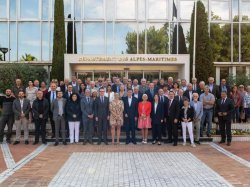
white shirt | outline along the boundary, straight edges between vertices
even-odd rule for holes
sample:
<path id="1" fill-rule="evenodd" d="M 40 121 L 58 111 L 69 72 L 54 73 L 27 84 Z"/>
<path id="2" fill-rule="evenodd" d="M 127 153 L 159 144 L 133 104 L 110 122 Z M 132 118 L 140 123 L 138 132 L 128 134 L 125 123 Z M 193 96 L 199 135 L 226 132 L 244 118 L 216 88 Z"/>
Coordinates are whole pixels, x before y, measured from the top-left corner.
<path id="1" fill-rule="evenodd" d="M 197 108 L 198 102 L 193 102 L 194 104 L 194 108 L 196 112 Z"/>
<path id="2" fill-rule="evenodd" d="M 159 103 L 154 103 L 154 112 L 156 113 L 157 108 L 158 104 Z"/>
<path id="3" fill-rule="evenodd" d="M 130 98 L 128 98 L 128 101 L 130 107 L 132 102 L 132 97 Z"/>
<path id="4" fill-rule="evenodd" d="M 192 102 L 192 95 L 193 97 L 192 91 L 189 91 L 190 102 L 191 100 Z"/>
<path id="5" fill-rule="evenodd" d="M 22 114 L 23 112 L 23 103 L 24 99 L 20 99 L 21 111 Z"/>
<path id="6" fill-rule="evenodd" d="M 138 94 L 134 94 L 134 98 L 135 96 L 138 100 Z"/>

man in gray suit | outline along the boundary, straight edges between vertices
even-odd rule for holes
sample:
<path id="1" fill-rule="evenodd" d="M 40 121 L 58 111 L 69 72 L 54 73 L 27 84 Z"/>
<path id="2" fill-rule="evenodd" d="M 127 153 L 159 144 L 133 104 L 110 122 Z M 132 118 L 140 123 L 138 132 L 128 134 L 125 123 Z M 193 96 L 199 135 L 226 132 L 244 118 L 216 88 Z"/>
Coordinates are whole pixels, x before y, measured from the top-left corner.
<path id="1" fill-rule="evenodd" d="M 202 102 L 198 101 L 199 97 L 198 93 L 193 93 L 193 99 L 190 103 L 190 106 L 194 107 L 195 113 L 193 121 L 193 127 L 196 127 L 196 130 L 195 143 L 200 144 L 199 140 L 200 138 L 200 129 L 201 119 L 203 115 L 203 106 Z"/>
<path id="2" fill-rule="evenodd" d="M 92 137 L 94 126 L 93 128 L 94 112 L 94 102 L 93 98 L 90 97 L 91 94 L 89 89 L 86 89 L 85 92 L 85 98 L 84 96 L 81 100 L 81 104 L 82 118 L 84 130 L 84 140 L 83 145 L 86 145 L 87 141 L 91 144 L 93 144 Z"/>
<path id="3" fill-rule="evenodd" d="M 19 91 L 18 96 L 18 98 L 14 100 L 13 105 L 13 110 L 15 119 L 16 131 L 16 139 L 14 143 L 13 144 L 15 145 L 20 143 L 21 131 L 21 127 L 23 124 L 24 134 L 25 145 L 29 144 L 28 137 L 29 139 L 29 128 L 28 130 L 29 114 L 31 108 L 29 99 L 24 98 L 24 91 Z"/>
<path id="4" fill-rule="evenodd" d="M 102 144 L 101 143 L 102 137 L 102 132 L 103 134 L 104 142 L 107 146 L 108 145 L 107 138 L 107 128 L 109 117 L 109 100 L 108 98 L 104 96 L 104 88 L 100 88 L 99 91 L 100 95 L 95 101 L 95 119 L 98 124 L 98 145 Z"/>
<path id="5" fill-rule="evenodd" d="M 62 91 L 58 91 L 57 94 L 57 98 L 52 102 L 51 106 L 51 110 L 53 113 L 53 119 L 55 122 L 55 136 L 56 140 L 54 145 L 57 146 L 59 143 L 59 130 L 61 130 L 61 135 L 63 140 L 63 144 L 66 145 L 67 145 L 66 141 L 65 132 L 65 110 L 66 100 L 67 99 L 63 98 L 63 93 Z"/>

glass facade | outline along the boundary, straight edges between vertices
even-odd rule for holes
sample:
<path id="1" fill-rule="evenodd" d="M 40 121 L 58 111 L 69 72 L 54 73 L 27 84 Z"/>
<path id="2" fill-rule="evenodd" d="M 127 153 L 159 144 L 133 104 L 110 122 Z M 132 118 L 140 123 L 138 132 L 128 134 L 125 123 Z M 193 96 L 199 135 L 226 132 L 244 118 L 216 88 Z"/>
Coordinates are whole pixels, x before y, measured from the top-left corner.
<path id="1" fill-rule="evenodd" d="M 101 54 L 105 55 L 134 54 L 177 54 L 188 53 L 191 16 L 193 10 L 194 0 L 64 0 L 64 5 L 66 40 L 67 42 L 67 34 L 72 34 L 75 39 L 71 40 L 75 53 L 82 54 Z M 30 54 L 35 57 L 39 61 L 51 61 L 52 57 L 53 41 L 53 24 L 54 0 L 0 0 L 0 47 L 6 47 L 11 49 L 6 56 L 6 61 L 20 61 L 26 54 Z M 250 62 L 250 0 L 202 0 L 207 12 L 209 23 L 209 31 L 215 51 L 215 61 L 222 62 Z M 76 32 L 67 32 L 67 25 L 73 23 Z M 179 43 L 179 36 L 184 36 L 185 40 Z"/>

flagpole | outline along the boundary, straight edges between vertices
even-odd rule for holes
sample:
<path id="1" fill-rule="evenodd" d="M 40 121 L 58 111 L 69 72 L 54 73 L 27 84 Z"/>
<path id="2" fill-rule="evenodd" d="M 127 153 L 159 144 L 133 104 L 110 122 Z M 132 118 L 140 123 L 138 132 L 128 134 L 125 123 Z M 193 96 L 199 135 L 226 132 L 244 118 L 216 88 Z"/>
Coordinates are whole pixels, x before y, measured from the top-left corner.
<path id="1" fill-rule="evenodd" d="M 197 15 L 197 0 L 195 0 L 195 10 L 194 14 L 195 12 L 194 19 L 194 33 L 193 48 L 193 78 L 195 78 L 195 69 L 196 65 L 195 67 L 196 63 L 195 65 L 196 59 L 195 61 L 196 53 L 196 29 Z"/>

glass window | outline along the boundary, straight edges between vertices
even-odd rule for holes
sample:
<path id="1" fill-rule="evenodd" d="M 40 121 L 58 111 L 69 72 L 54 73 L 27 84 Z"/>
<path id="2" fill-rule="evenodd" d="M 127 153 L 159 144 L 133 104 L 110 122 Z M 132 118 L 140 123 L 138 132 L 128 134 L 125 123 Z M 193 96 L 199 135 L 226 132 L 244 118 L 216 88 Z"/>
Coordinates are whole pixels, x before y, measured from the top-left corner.
<path id="1" fill-rule="evenodd" d="M 50 60 L 52 60 L 53 52 L 53 45 L 54 31 L 54 23 L 51 22 L 50 25 Z"/>
<path id="2" fill-rule="evenodd" d="M 51 0 L 51 2 L 52 10 L 50 16 L 51 14 L 51 18 L 53 21 L 54 17 L 54 10 L 55 4 L 55 0 Z"/>
<path id="3" fill-rule="evenodd" d="M 10 18 L 12 19 L 16 19 L 16 11 L 17 13 L 16 8 L 16 0 L 11 0 L 10 2 L 9 0 L 10 6 Z"/>
<path id="4" fill-rule="evenodd" d="M 43 24 L 42 22 L 42 60 L 44 61 L 48 61 L 49 59 L 49 51 L 50 53 L 49 48 L 49 24 L 48 22 L 44 22 Z"/>
<path id="5" fill-rule="evenodd" d="M 7 8 L 6 0 L 0 0 L 0 18 L 6 18 L 7 16 L 7 10 L 6 12 Z"/>
<path id="6" fill-rule="evenodd" d="M 49 2 L 51 1 L 47 0 L 42 0 L 42 19 L 47 20 L 49 17 Z"/>
<path id="7" fill-rule="evenodd" d="M 187 54 L 187 52 L 189 47 L 189 43 L 187 39 L 189 37 L 190 29 L 190 23 L 181 23 L 180 25 L 179 23 L 178 34 L 178 54 Z"/>
<path id="8" fill-rule="evenodd" d="M 127 1 L 121 0 L 117 0 L 117 14 L 116 18 L 119 19 L 135 19 L 135 0 L 125 0 Z"/>
<path id="9" fill-rule="evenodd" d="M 227 1 L 212 1 L 211 4 L 211 19 L 214 20 L 229 20 L 229 2 Z"/>
<path id="10" fill-rule="evenodd" d="M 64 0 L 64 17 L 67 18 L 68 18 L 69 15 L 72 15 L 71 8 L 71 0 Z"/>
<path id="11" fill-rule="evenodd" d="M 205 7 L 205 11 L 208 12 L 208 1 L 210 0 L 201 0 L 201 1 Z"/>
<path id="12" fill-rule="evenodd" d="M 143 77 L 143 72 L 141 71 L 128 71 L 128 78 L 132 80 L 137 79 L 140 83 L 140 81 Z"/>
<path id="13" fill-rule="evenodd" d="M 194 5 L 194 1 L 190 0 L 192 1 L 180 1 L 180 19 L 183 20 L 191 20 L 191 16 L 193 9 Z"/>
<path id="14" fill-rule="evenodd" d="M 77 0 L 73 1 L 75 2 L 75 8 L 74 12 L 75 10 L 74 15 L 75 13 L 74 17 L 76 20 L 80 20 L 81 19 L 81 15 L 82 9 L 81 11 L 82 4 L 82 0 Z"/>
<path id="15" fill-rule="evenodd" d="M 115 53 L 116 54 L 126 54 L 131 52 L 129 51 L 133 51 L 130 53 L 135 54 L 137 50 L 136 40 L 138 39 L 135 37 L 131 40 L 130 36 L 135 34 L 136 32 L 137 34 L 137 25 L 134 23 L 123 22 L 122 22 L 115 23 L 114 47 Z"/>
<path id="16" fill-rule="evenodd" d="M 11 48 L 10 55 L 10 61 L 18 61 L 17 54 L 17 30 L 16 26 L 17 28 L 16 22 L 10 22 L 10 50 Z"/>
<path id="17" fill-rule="evenodd" d="M 0 40 L 0 47 L 9 48 L 8 45 L 8 27 L 7 23 L 3 22 L 4 23 L 0 22 L 0 37 L 1 35 Z M 6 54 L 6 60 L 8 60 L 8 54 Z M 2 54 L 1 51 L 0 53 Z"/>
<path id="18" fill-rule="evenodd" d="M 37 0 L 20 0 L 20 6 L 21 18 L 38 18 L 39 14 L 38 16 L 39 10 L 39 1 Z"/>
<path id="19" fill-rule="evenodd" d="M 248 1 L 242 1 L 241 4 L 242 13 L 241 16 L 242 14 L 242 19 L 243 21 L 247 21 L 250 20 L 250 2 Z"/>
<path id="20" fill-rule="evenodd" d="M 94 22 L 96 23 L 84 23 L 83 28 L 83 53 L 86 54 L 103 54 L 105 53 L 104 40 L 104 23 L 98 22 L 99 23 Z"/>
<path id="21" fill-rule="evenodd" d="M 103 71 L 95 71 L 94 74 L 94 80 L 98 80 L 98 78 L 108 78 L 109 76 L 109 71 L 104 72 L 106 71 L 101 72 Z"/>
<path id="22" fill-rule="evenodd" d="M 239 16 L 238 12 L 239 6 L 239 0 L 233 0 L 232 5 L 232 19 L 235 21 L 239 21 Z"/>
<path id="23" fill-rule="evenodd" d="M 147 53 L 150 54 L 167 54 L 168 52 L 168 41 L 169 43 L 168 34 L 168 23 L 153 23 L 155 24 L 151 24 L 147 25 L 147 34 L 146 32 L 147 38 Z"/>
<path id="24" fill-rule="evenodd" d="M 106 0 L 106 18 L 109 20 L 113 20 L 114 18 L 114 14 L 115 10 L 114 12 L 115 8 L 115 0 L 107 0 L 109 1 Z"/>
<path id="25" fill-rule="evenodd" d="M 138 0 L 138 19 L 141 20 L 145 20 L 145 16 L 146 12 L 145 13 L 145 8 L 146 4 L 145 6 L 145 0 Z"/>
<path id="26" fill-rule="evenodd" d="M 153 79 L 159 79 L 159 71 L 154 72 L 150 71 L 145 71 L 144 74 L 144 78 L 149 81 L 153 81 Z"/>
<path id="27" fill-rule="evenodd" d="M 40 29 L 40 25 L 39 23 L 25 22 L 21 22 L 23 23 L 19 23 L 18 42 L 18 59 L 20 60 L 24 60 L 26 54 L 35 57 L 35 59 L 40 60 L 41 58 L 40 59 L 41 53 L 40 55 L 41 43 Z"/>
<path id="28" fill-rule="evenodd" d="M 229 24 L 211 24 L 210 29 L 211 44 L 212 46 L 213 52 L 215 59 L 215 61 L 222 62 L 231 62 L 231 25 Z"/>
<path id="29" fill-rule="evenodd" d="M 235 62 L 239 62 L 239 24 L 237 23 L 238 24 L 233 24 L 233 61 Z"/>
<path id="30" fill-rule="evenodd" d="M 104 17 L 103 0 L 85 0 L 84 3 L 85 1 L 84 8 L 84 18 L 87 19 L 103 19 Z"/>
<path id="31" fill-rule="evenodd" d="M 75 22 L 75 34 L 74 34 L 75 36 L 74 43 L 77 43 L 73 46 L 75 46 L 75 52 L 78 54 L 82 54 L 82 32 L 81 28 L 82 30 L 81 22 Z"/>
<path id="32" fill-rule="evenodd" d="M 138 49 L 139 47 L 138 52 L 140 54 L 145 54 L 145 45 L 146 45 L 145 41 L 146 27 L 145 23 L 139 23 L 139 37 L 138 35 L 139 39 L 139 44 Z"/>
<path id="33" fill-rule="evenodd" d="M 244 62 L 250 62 L 250 47 L 249 49 L 250 43 L 250 24 L 241 24 L 241 61 Z"/>
<path id="34" fill-rule="evenodd" d="M 161 78 L 164 78 L 166 81 L 169 77 L 173 77 L 174 81 L 175 80 L 182 76 L 183 75 L 178 75 L 178 72 L 167 72 L 163 71 L 162 73 L 161 71 Z"/>
<path id="35" fill-rule="evenodd" d="M 113 28 L 114 24 L 113 26 L 113 22 L 107 22 L 106 27 L 106 41 L 107 39 L 106 43 L 107 41 L 106 46 L 106 53 L 109 54 L 114 54 L 114 53 L 113 49 L 114 50 L 113 46 L 114 44 L 113 39 L 114 35 Z"/>
<path id="36" fill-rule="evenodd" d="M 167 19 L 168 17 L 168 10 L 167 6 L 168 4 L 168 0 L 148 0 L 148 7 L 149 9 L 148 14 L 148 18 L 151 19 Z"/>

